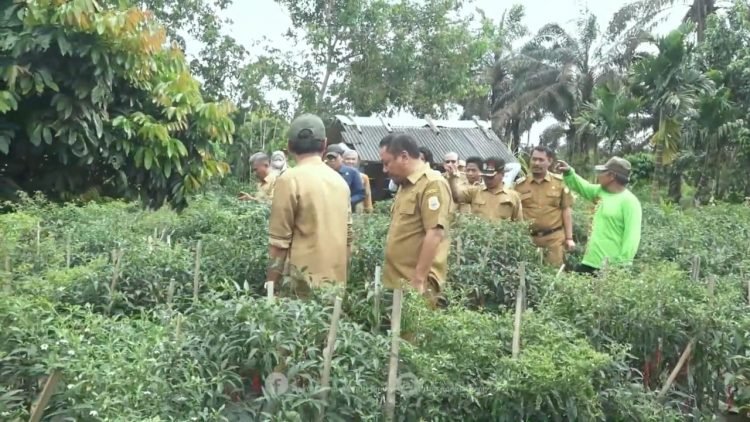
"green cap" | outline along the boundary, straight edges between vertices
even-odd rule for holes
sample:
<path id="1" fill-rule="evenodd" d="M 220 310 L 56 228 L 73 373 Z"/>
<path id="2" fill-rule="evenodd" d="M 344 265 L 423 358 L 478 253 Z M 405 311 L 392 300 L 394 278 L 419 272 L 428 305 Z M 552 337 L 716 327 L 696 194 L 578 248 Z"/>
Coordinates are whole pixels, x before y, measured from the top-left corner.
<path id="1" fill-rule="evenodd" d="M 317 140 L 321 140 L 326 139 L 326 132 L 324 123 L 319 117 L 313 114 L 304 114 L 297 117 L 291 122 L 288 134 L 288 140 L 294 140 L 302 138 L 311 138 Z"/>
<path id="2" fill-rule="evenodd" d="M 629 161 L 625 159 L 615 156 L 610 159 L 603 165 L 599 165 L 595 166 L 595 170 L 599 172 L 610 171 L 614 173 L 624 177 L 629 178 L 631 170 L 631 165 Z"/>

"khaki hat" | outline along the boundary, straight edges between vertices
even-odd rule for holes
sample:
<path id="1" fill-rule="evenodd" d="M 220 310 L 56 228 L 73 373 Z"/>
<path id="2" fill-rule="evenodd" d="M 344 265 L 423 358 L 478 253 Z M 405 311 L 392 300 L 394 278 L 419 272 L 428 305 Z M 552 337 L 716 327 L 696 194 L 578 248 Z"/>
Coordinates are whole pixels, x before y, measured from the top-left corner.
<path id="1" fill-rule="evenodd" d="M 629 161 L 620 157 L 615 156 L 611 158 L 603 165 L 597 165 L 594 169 L 599 172 L 609 171 L 616 174 L 629 178 L 631 170 L 631 165 Z"/>
<path id="2" fill-rule="evenodd" d="M 326 139 L 326 131 L 325 126 L 321 118 L 313 114 L 304 114 L 295 118 L 291 123 L 288 132 L 288 140 L 295 140 L 303 138 L 310 138 L 316 140 L 322 140 Z"/>

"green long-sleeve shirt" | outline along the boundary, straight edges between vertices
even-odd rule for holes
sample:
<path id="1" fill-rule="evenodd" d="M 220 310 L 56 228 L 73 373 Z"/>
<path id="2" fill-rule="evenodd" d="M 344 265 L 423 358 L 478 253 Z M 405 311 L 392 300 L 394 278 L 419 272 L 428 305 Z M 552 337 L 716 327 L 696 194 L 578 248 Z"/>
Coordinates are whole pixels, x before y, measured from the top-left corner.
<path id="1" fill-rule="evenodd" d="M 564 180 L 567 186 L 582 197 L 590 201 L 599 200 L 593 219 L 591 232 L 582 263 L 594 268 L 601 268 L 605 257 L 610 265 L 631 265 L 639 246 L 641 235 L 642 213 L 641 204 L 635 195 L 627 189 L 619 193 L 611 193 L 603 189 L 601 185 L 590 183 L 578 175 L 572 169 L 564 175 Z"/>

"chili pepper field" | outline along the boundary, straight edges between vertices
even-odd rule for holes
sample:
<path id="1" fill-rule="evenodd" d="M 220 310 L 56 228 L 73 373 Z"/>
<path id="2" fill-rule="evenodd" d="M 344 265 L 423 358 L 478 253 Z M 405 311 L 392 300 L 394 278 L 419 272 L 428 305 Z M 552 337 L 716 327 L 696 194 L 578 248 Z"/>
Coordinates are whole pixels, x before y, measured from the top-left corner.
<path id="1" fill-rule="evenodd" d="M 321 388 L 335 292 L 325 290 L 309 302 L 284 299 L 267 300 L 264 288 L 268 208 L 217 192 L 195 197 L 183 213 L 143 211 L 137 204 L 118 202 L 58 206 L 30 197 L 0 213 L 0 324 L 0 420 L 153 421 L 281 420 L 384 421 L 391 347 L 392 292 L 379 289 L 376 282 L 389 218 L 386 211 L 355 217 L 355 246 L 347 285 L 331 357 L 329 388 Z M 447 308 L 433 311 L 412 293 L 404 291 L 394 419 L 404 421 L 647 421 L 710 420 L 715 415 L 738 419 L 750 408 L 750 257 L 750 207 L 722 205 L 686 210 L 644 204 L 644 226 L 641 247 L 633 269 L 608 268 L 599 279 L 573 275 L 540 266 L 538 253 L 519 224 L 489 224 L 461 215 L 452 232 Z M 575 209 L 576 241 L 584 246 L 592 209 L 582 204 Z M 523 295 L 518 320 L 515 309 L 519 290 Z M 514 333 L 518 349 L 514 357 Z"/>

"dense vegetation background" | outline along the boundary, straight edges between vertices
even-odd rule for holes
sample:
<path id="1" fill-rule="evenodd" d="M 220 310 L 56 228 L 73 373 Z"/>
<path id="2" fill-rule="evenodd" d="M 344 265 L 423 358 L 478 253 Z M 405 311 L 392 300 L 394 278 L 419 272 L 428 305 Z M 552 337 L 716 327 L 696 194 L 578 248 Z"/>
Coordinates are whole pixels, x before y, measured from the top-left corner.
<path id="1" fill-rule="evenodd" d="M 694 0 L 683 25 L 661 38 L 648 35 L 660 10 L 673 6 L 670 1 L 642 0 L 624 7 L 603 31 L 592 15 L 584 14 L 572 32 L 552 22 L 533 35 L 523 26 L 524 8 L 516 5 L 500 16 L 466 12 L 471 2 L 450 0 L 392 2 L 383 0 L 278 1 L 288 8 L 295 28 L 287 36 L 307 42 L 309 56 L 291 56 L 268 45 L 262 54 L 252 55 L 222 31 L 220 12 L 230 1 L 172 0 L 115 1 L 69 0 L 2 2 L 0 30 L 0 193 L 5 200 L 0 217 L 0 324 L 0 420 L 26 420 L 49 372 L 58 368 L 64 377 L 45 414 L 45 420 L 310 420 L 322 412 L 319 373 L 331 309 L 327 292 L 309 303 L 286 301 L 268 305 L 261 297 L 265 271 L 267 207 L 234 199 L 249 177 L 247 158 L 255 151 L 280 148 L 289 117 L 301 111 L 433 115 L 489 118 L 498 134 L 523 158 L 529 145 L 522 138 L 532 124 L 551 115 L 557 122 L 538 139 L 582 169 L 613 153 L 627 156 L 634 163 L 634 188 L 644 200 L 644 239 L 633 271 L 610 270 L 598 281 L 544 269 L 522 226 L 460 218 L 454 231 L 449 279 L 451 308 L 440 312 L 427 311 L 417 297 L 407 297 L 400 369 L 417 384 L 399 393 L 399 420 L 702 420 L 731 409 L 744 413 L 750 405 L 750 318 L 748 312 L 750 208 L 739 204 L 750 195 L 748 141 L 750 9 L 747 4 Z M 388 215 L 357 216 L 356 246 L 333 366 L 332 385 L 325 412 L 329 420 L 380 420 L 386 375 L 390 297 L 374 290 L 375 268 L 382 260 Z M 522 262 L 529 286 L 520 358 L 511 358 L 512 314 Z M 695 344 L 689 363 L 662 399 L 656 396 L 686 345 Z M 280 397 L 261 387 L 272 370 L 283 370 L 296 387 Z M 585 247 L 592 207 L 580 202 L 576 210 L 576 241 Z M 182 55 L 186 32 L 205 47 L 192 59 Z M 267 94 L 277 88 L 294 92 L 295 102 L 273 102 Z"/>

